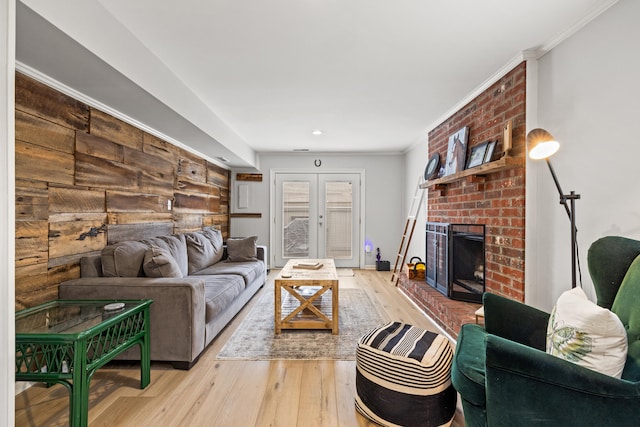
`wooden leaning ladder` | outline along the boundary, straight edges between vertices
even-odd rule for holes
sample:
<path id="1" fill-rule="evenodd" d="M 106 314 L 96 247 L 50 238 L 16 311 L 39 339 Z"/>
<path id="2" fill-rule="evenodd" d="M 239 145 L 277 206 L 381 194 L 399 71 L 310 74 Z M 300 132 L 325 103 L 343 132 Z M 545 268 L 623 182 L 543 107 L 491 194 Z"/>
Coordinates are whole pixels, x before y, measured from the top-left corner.
<path id="1" fill-rule="evenodd" d="M 405 263 L 408 251 L 416 224 L 417 216 L 424 199 L 424 188 L 421 189 L 422 177 L 419 177 L 406 221 L 394 267 L 392 271 L 391 281 L 397 286 L 399 279 L 399 274 Z"/>

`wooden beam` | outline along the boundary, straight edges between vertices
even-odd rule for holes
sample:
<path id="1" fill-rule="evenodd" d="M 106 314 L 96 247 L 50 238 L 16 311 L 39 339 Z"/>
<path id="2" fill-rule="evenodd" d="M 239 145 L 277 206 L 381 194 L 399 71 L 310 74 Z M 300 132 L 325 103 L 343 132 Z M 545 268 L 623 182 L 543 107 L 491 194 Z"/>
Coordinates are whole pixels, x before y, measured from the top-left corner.
<path id="1" fill-rule="evenodd" d="M 248 181 L 261 182 L 262 180 L 262 174 L 248 173 L 237 173 L 236 176 L 236 180 L 239 181 Z"/>
<path id="2" fill-rule="evenodd" d="M 263 214 L 259 213 L 231 213 L 229 214 L 231 218 L 261 218 Z"/>

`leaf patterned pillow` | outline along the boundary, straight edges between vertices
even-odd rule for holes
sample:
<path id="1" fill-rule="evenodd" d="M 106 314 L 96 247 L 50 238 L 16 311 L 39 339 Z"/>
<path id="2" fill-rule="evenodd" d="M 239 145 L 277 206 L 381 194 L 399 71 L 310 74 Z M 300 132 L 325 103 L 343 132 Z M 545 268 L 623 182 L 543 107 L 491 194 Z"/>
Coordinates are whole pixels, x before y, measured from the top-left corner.
<path id="1" fill-rule="evenodd" d="M 596 371 L 615 377 L 620 379 L 626 360 L 628 344 L 626 331 L 621 321 L 614 313 L 591 302 L 582 289 L 578 287 L 563 293 L 558 300 L 551 314 L 547 330 L 547 353 Z"/>

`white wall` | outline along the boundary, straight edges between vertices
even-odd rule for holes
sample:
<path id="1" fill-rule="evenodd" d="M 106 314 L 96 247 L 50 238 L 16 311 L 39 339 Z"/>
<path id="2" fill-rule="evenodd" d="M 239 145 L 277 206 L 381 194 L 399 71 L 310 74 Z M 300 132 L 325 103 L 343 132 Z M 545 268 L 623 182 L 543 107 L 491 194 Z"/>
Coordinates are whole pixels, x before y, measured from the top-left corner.
<path id="1" fill-rule="evenodd" d="M 365 205 L 363 209 L 365 225 L 365 234 L 362 245 L 365 237 L 372 242 L 374 248 L 380 247 L 383 258 L 391 262 L 392 267 L 399 244 L 404 222 L 404 185 L 403 156 L 399 154 L 367 154 L 261 153 L 259 157 L 259 172 L 264 175 L 261 183 L 250 183 L 250 207 L 245 211 L 253 213 L 261 213 L 263 218 L 235 218 L 231 219 L 230 236 L 258 235 L 258 244 L 269 245 L 270 226 L 274 219 L 269 217 L 270 193 L 272 187 L 268 181 L 271 169 L 303 171 L 316 173 L 352 170 L 365 171 Z M 255 170 L 232 170 L 231 212 L 238 212 L 235 198 L 236 187 L 235 174 L 239 172 L 257 173 Z M 368 267 L 375 267 L 375 250 L 365 256 L 364 264 Z M 314 166 L 314 160 L 321 160 L 321 167 Z"/>
<path id="2" fill-rule="evenodd" d="M 405 200 L 404 221 L 409 213 L 415 194 L 414 190 L 419 179 L 423 181 L 424 171 L 428 161 L 428 142 L 426 138 L 423 142 L 414 145 L 405 155 L 405 187 L 407 191 L 405 195 Z M 424 198 L 418 212 L 416 219 L 416 225 L 407 254 L 408 259 L 414 256 L 419 256 L 424 262 L 426 258 L 425 241 L 425 227 L 427 219 L 427 207 L 428 189 L 423 190 Z"/>
<path id="3" fill-rule="evenodd" d="M 583 285 L 588 295 L 595 301 L 595 295 L 587 267 L 586 256 L 590 243 L 603 236 L 618 235 L 640 239 L 640 197 L 638 168 L 640 152 L 638 121 L 640 117 L 640 60 L 638 53 L 640 2 L 633 0 L 622 0 L 578 32 L 541 57 L 538 63 L 538 126 L 549 130 L 561 144 L 560 150 L 551 160 L 565 194 L 574 189 L 582 198 L 576 202 L 576 216 Z M 526 282 L 526 287 L 536 287 L 529 304 L 550 310 L 560 294 L 570 288 L 570 227 L 566 213 L 559 203 L 559 196 L 544 162 L 530 166 L 538 169 L 535 174 L 528 174 L 527 180 L 537 180 L 526 185 L 537 185 L 536 193 L 527 200 L 528 208 L 534 210 L 534 214 L 526 219 L 535 218 L 537 223 L 528 228 L 533 231 L 526 239 L 537 239 L 538 248 L 535 265 L 528 264 L 526 268 L 535 268 L 536 282 Z"/>
<path id="4" fill-rule="evenodd" d="M 0 3 L 0 83 L 0 196 L 3 200 L 0 204 L 0 239 L 4 244 L 0 245 L 0 349 L 0 420 L 0 425 L 9 426 L 14 425 L 15 408 L 14 404 L 15 342 L 15 323 L 14 310 L 15 306 L 14 259 L 14 244 L 9 242 L 14 242 L 15 218 L 14 129 L 14 115 L 15 23 L 15 0 L 10 0 Z"/>

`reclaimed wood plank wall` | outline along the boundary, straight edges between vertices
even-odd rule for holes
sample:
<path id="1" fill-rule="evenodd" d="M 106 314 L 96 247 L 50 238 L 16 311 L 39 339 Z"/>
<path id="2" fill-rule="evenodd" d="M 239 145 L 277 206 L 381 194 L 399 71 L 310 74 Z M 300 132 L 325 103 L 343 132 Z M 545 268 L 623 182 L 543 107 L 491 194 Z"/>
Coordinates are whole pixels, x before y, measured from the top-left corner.
<path id="1" fill-rule="evenodd" d="M 194 230 L 207 226 L 216 226 L 227 238 L 229 223 L 229 171 L 193 154 L 80 102 L 26 76 L 16 72 L 16 140 L 15 144 L 16 190 L 16 311 L 57 298 L 59 282 L 80 276 L 79 262 L 81 257 L 98 253 L 108 244 L 124 240 Z"/>

